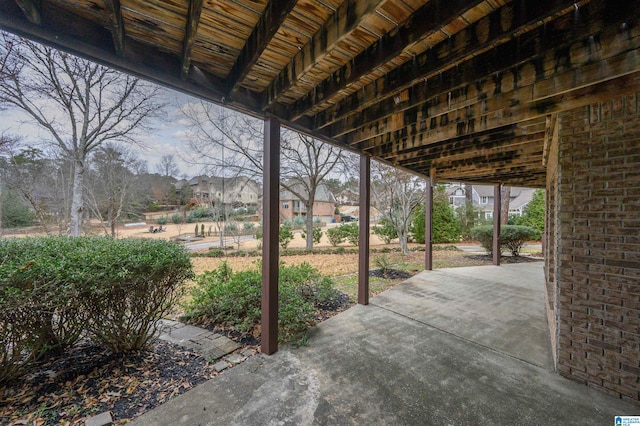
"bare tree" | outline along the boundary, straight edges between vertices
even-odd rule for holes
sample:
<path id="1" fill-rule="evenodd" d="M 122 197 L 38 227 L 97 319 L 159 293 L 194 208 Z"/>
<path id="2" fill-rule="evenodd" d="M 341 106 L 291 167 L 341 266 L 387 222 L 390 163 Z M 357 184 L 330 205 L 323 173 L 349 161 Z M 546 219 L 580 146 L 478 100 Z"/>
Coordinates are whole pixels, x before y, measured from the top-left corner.
<path id="1" fill-rule="evenodd" d="M 178 166 L 176 160 L 175 156 L 171 154 L 167 155 L 162 155 L 160 162 L 156 166 L 156 171 L 161 175 L 167 177 L 175 177 L 179 175 L 180 171 Z"/>
<path id="2" fill-rule="evenodd" d="M 41 150 L 34 148 L 29 148 L 21 144 L 19 138 L 5 136 L 1 154 L 2 181 L 6 188 L 17 194 L 28 203 L 45 232 L 49 234 L 48 220 L 50 215 L 51 200 L 55 195 L 55 177 L 49 159 L 45 158 Z"/>
<path id="3" fill-rule="evenodd" d="M 313 221 L 314 205 L 319 187 L 324 179 L 335 169 L 341 160 L 340 149 L 301 134 L 294 134 L 289 133 L 289 137 L 284 139 L 281 154 L 283 160 L 281 164 L 281 174 L 289 180 L 280 183 L 283 187 L 300 199 L 306 210 L 305 224 L 306 230 L 306 249 L 313 249 Z"/>
<path id="4" fill-rule="evenodd" d="M 116 235 L 117 224 L 123 213 L 127 210 L 132 199 L 135 180 L 134 170 L 138 169 L 139 161 L 131 151 L 113 144 L 109 143 L 100 147 L 94 152 L 91 163 L 87 170 L 87 179 L 85 179 L 85 193 L 86 203 L 93 215 L 99 219 L 106 236 L 110 234 L 114 239 Z"/>
<path id="5" fill-rule="evenodd" d="M 190 154 L 184 158 L 189 163 L 202 166 L 204 170 L 224 170 L 227 175 L 245 175 L 251 178 L 261 178 L 263 169 L 262 153 L 263 135 L 263 121 L 204 102 L 185 104 L 182 109 L 191 129 L 186 139 Z M 284 132 L 281 147 L 281 186 L 299 198 L 306 210 L 306 247 L 310 250 L 313 246 L 313 208 L 319 185 L 331 173 L 337 170 L 342 161 L 339 149 L 309 137 L 292 132 Z"/>
<path id="6" fill-rule="evenodd" d="M 383 217 L 391 222 L 395 228 L 397 233 L 401 250 L 404 254 L 408 253 L 408 234 L 414 211 L 419 204 L 424 203 L 425 189 L 423 180 L 393 167 L 384 165 L 378 162 L 373 162 L 372 169 L 372 195 L 376 200 Z"/>
<path id="7" fill-rule="evenodd" d="M 0 101 L 24 112 L 49 134 L 51 140 L 47 142 L 57 147 L 64 156 L 73 162 L 73 174 L 70 213 L 70 235 L 80 236 L 84 208 L 83 181 L 88 156 L 104 143 L 110 141 L 134 142 L 137 132 L 145 128 L 149 121 L 163 110 L 163 106 L 156 101 L 159 88 L 145 83 L 139 79 L 27 40 L 5 37 L 13 42 L 12 56 L 17 60 L 8 62 L 10 68 L 6 71 L 12 78 L 0 79 Z"/>

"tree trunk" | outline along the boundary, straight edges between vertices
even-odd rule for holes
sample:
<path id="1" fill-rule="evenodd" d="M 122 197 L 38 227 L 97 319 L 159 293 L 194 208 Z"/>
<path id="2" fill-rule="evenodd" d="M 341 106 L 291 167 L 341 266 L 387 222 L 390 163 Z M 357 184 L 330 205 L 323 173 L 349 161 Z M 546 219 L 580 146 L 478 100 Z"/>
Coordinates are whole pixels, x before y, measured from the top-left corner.
<path id="1" fill-rule="evenodd" d="M 305 203 L 306 211 L 307 209 L 305 222 L 306 228 L 306 250 L 312 250 L 314 241 L 313 240 L 313 202 Z"/>
<path id="2" fill-rule="evenodd" d="M 407 254 L 409 253 L 408 248 L 408 236 L 406 232 L 404 232 L 398 234 L 399 242 L 402 254 Z"/>
<path id="3" fill-rule="evenodd" d="M 116 221 L 114 216 L 115 216 L 113 212 L 114 208 L 112 205 L 109 209 L 108 214 L 108 221 L 110 225 L 111 233 L 111 237 L 115 239 L 116 237 Z"/>
<path id="4" fill-rule="evenodd" d="M 510 196 L 510 187 L 506 186 L 502 186 L 501 191 L 501 216 L 500 220 L 502 225 L 506 225 L 508 221 L 509 210 Z"/>
<path id="5" fill-rule="evenodd" d="M 84 163 L 80 160 L 75 160 L 75 164 L 73 178 L 72 200 L 70 212 L 70 235 L 76 237 L 81 236 L 82 230 L 82 219 L 84 207 L 83 198 L 83 193 Z"/>

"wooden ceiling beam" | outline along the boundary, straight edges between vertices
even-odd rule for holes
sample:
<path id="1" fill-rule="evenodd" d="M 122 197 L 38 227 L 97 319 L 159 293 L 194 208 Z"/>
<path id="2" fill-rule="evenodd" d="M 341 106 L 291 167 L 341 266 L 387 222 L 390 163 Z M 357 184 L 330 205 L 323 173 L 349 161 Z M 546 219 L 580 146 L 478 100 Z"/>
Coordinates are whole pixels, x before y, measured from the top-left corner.
<path id="1" fill-rule="evenodd" d="M 4 9 L 0 9 L 0 28 L 15 34 L 93 61 L 104 65 L 174 89 L 199 98 L 222 104 L 225 95 L 223 81 L 213 75 L 200 70 L 191 73 L 187 82 L 180 79 L 180 62 L 177 56 L 166 53 L 132 39 L 128 39 L 125 57 L 120 57 L 113 52 L 111 33 L 100 25 L 59 9 L 48 8 L 42 27 L 29 22 L 20 14 L 13 14 Z M 260 115 L 258 99 L 248 94 L 243 93 L 226 102 L 227 106 L 256 116 Z M 66 34 L 54 33 L 47 28 L 65 28 Z"/>
<path id="2" fill-rule="evenodd" d="M 569 70 L 546 79 L 505 92 L 499 92 L 492 97 L 480 96 L 480 101 L 449 110 L 446 104 L 432 108 L 438 112 L 416 116 L 407 125 L 397 124 L 389 119 L 384 119 L 337 140 L 360 149 L 364 149 L 403 138 L 411 137 L 412 144 L 423 145 L 505 126 L 546 116 L 547 114 L 575 108 L 599 101 L 605 96 L 613 96 L 621 90 L 640 90 L 640 65 L 635 61 L 629 61 L 628 51 L 624 51 L 611 58 L 590 63 L 577 70 Z M 484 83 L 492 86 L 496 84 L 490 81 Z M 640 52 L 632 51 L 637 56 Z M 487 93 L 479 89 L 480 93 Z"/>
<path id="3" fill-rule="evenodd" d="M 315 88 L 323 87 L 322 91 L 325 96 L 336 92 L 345 85 L 357 80 L 375 68 L 388 62 L 400 54 L 412 43 L 440 29 L 440 19 L 447 21 L 457 18 L 466 11 L 482 1 L 478 0 L 470 2 L 458 0 L 432 0 L 416 10 L 409 21 L 403 23 L 395 32 L 383 35 L 381 39 L 353 58 L 350 62 L 334 72 Z M 317 62 L 333 49 L 340 41 L 349 36 L 368 15 L 375 12 L 381 1 L 377 0 L 370 2 L 344 2 L 336 12 L 336 19 L 331 18 L 322 26 L 305 47 L 271 84 L 266 92 L 265 107 L 267 108 L 276 102 Z M 290 108 L 293 112 L 289 120 L 294 121 L 302 114 L 300 110 L 302 104 L 297 102 Z M 313 95 L 307 95 L 305 99 L 312 99 Z"/>
<path id="4" fill-rule="evenodd" d="M 185 35 L 183 45 L 181 64 L 181 79 L 186 80 L 190 70 L 192 54 L 203 5 L 203 0 L 190 0 L 187 20 L 185 30 Z"/>
<path id="5" fill-rule="evenodd" d="M 375 14 L 378 6 L 386 0 L 373 0 L 371 1 L 344 1 L 316 32 L 304 46 L 298 46 L 299 51 L 295 56 L 276 77 L 266 90 L 266 108 L 276 102 L 294 86 L 298 83 L 301 78 L 338 45 L 342 41 L 351 35 L 358 28 L 362 21 L 370 15 Z"/>
<path id="6" fill-rule="evenodd" d="M 124 23 L 121 10 L 120 0 L 104 0 L 105 7 L 109 12 L 110 30 L 112 35 L 115 52 L 117 56 L 123 57 L 125 49 L 125 38 Z"/>
<path id="7" fill-rule="evenodd" d="M 462 141 L 453 141 L 443 144 L 439 144 L 435 146 L 427 146 L 419 150 L 408 153 L 398 153 L 397 155 L 385 154 L 379 156 L 404 167 L 410 167 L 414 165 L 419 164 L 421 160 L 430 161 L 442 157 L 468 156 L 486 152 L 500 151 L 512 147 L 520 148 L 526 145 L 532 145 L 541 144 L 544 136 L 544 132 L 537 132 L 535 133 L 497 139 L 492 137 L 481 138 L 466 138 Z"/>
<path id="8" fill-rule="evenodd" d="M 410 116 L 420 109 L 427 108 L 443 96 L 456 96 L 459 91 L 471 86 L 473 82 L 494 79 L 505 71 L 522 69 L 526 64 L 530 64 L 535 71 L 535 78 L 539 79 L 546 78 L 548 73 L 555 72 L 544 68 L 545 51 L 552 52 L 546 56 L 558 55 L 564 58 L 572 45 L 584 44 L 588 48 L 588 38 L 603 33 L 602 22 L 598 19 L 590 18 L 589 10 L 595 15 L 596 5 L 590 5 L 591 9 L 585 8 L 584 20 L 590 20 L 589 24 L 574 28 L 573 18 L 569 15 L 558 21 L 551 22 L 510 40 L 480 54 L 476 51 L 465 62 L 431 60 L 429 71 L 417 80 L 408 77 L 409 71 L 392 76 L 376 85 L 370 85 L 340 102 L 335 106 L 316 116 L 313 127 L 324 127 L 321 132 L 334 137 L 340 136 L 366 124 L 402 112 Z M 394 87 L 403 87 L 402 81 L 412 81 L 416 83 L 399 91 L 394 91 Z M 611 33 L 619 34 L 619 23 L 608 27 Z M 520 84 L 519 79 L 512 84 Z M 440 69 L 438 63 L 445 67 Z M 601 10 L 603 5 L 599 3 Z"/>
<path id="9" fill-rule="evenodd" d="M 15 0 L 17 4 L 29 22 L 36 25 L 41 25 L 42 20 L 41 15 L 41 0 Z"/>
<path id="10" fill-rule="evenodd" d="M 398 27 L 396 31 L 386 34 L 378 41 L 356 56 L 349 62 L 336 71 L 315 87 L 312 91 L 289 107 L 290 114 L 288 118 L 291 122 L 298 120 L 310 110 L 319 99 L 327 99 L 368 74 L 373 70 L 387 63 L 402 53 L 408 46 L 437 32 L 441 31 L 442 27 L 457 19 L 466 12 L 484 2 L 480 0 L 469 1 L 455 0 L 431 0 L 414 12 L 410 19 Z M 276 101 L 278 92 L 274 90 L 266 93 L 265 107 L 269 107 Z"/>
<path id="11" fill-rule="evenodd" d="M 298 0 L 273 0 L 268 2 L 257 23 L 232 67 L 225 81 L 227 96 L 231 95 L 237 88 L 255 65 L 262 54 L 269 44 L 288 15 L 293 9 Z"/>

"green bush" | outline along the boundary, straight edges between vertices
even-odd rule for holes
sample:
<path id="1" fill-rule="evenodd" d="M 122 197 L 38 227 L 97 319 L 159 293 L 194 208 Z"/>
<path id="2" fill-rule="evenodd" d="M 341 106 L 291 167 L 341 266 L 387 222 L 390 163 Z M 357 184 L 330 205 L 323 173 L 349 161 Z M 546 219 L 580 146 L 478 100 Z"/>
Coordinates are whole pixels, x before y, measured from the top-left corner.
<path id="1" fill-rule="evenodd" d="M 518 256 L 522 247 L 526 241 L 533 240 L 539 238 L 539 232 L 533 228 L 527 226 L 509 225 L 502 225 L 500 235 L 501 244 L 510 251 L 513 256 Z"/>
<path id="2" fill-rule="evenodd" d="M 493 251 L 493 225 L 481 225 L 470 229 L 470 234 L 471 238 L 479 241 L 482 247 L 491 255 Z M 502 254 L 503 248 L 500 246 L 501 255 Z"/>
<path id="3" fill-rule="evenodd" d="M 163 216 L 157 219 L 157 224 L 159 225 L 163 225 L 167 224 L 168 220 L 167 216 Z"/>
<path id="4" fill-rule="evenodd" d="M 528 226 L 538 231 L 540 235 L 534 239 L 539 239 L 541 234 L 544 230 L 545 199 L 545 191 L 541 189 L 537 189 L 534 193 L 532 199 L 524 209 L 522 215 L 514 218 L 515 225 L 519 225 Z"/>
<path id="5" fill-rule="evenodd" d="M 190 211 L 187 217 L 187 222 L 190 223 L 199 221 L 205 219 L 210 219 L 214 218 L 214 212 L 210 208 L 202 207 L 197 207 Z"/>
<path id="6" fill-rule="evenodd" d="M 340 230 L 340 226 L 332 228 L 331 228 L 326 231 L 327 237 L 332 246 L 336 246 L 344 242 L 345 240 L 345 236 L 341 229 Z"/>
<path id="7" fill-rule="evenodd" d="M 320 227 L 313 227 L 312 236 L 313 241 L 315 244 L 319 244 L 321 240 L 323 232 Z M 301 233 L 301 235 L 303 240 L 306 240 L 307 237 L 305 229 Z"/>
<path id="8" fill-rule="evenodd" d="M 187 316 L 198 322 L 212 322 L 230 327 L 242 332 L 252 332 L 261 322 L 261 271 L 257 269 L 233 272 L 227 263 L 223 262 L 218 268 L 197 277 L 196 284 L 191 302 L 186 306 Z M 304 263 L 296 266 L 281 266 L 279 273 L 279 341 L 287 341 L 298 333 L 306 330 L 315 323 L 315 309 L 334 300 L 339 294 L 334 288 L 331 280 L 320 275 L 317 270 Z"/>
<path id="9" fill-rule="evenodd" d="M 449 202 L 444 186 L 436 186 L 433 200 L 432 221 L 432 242 L 436 244 L 457 242 L 460 241 L 462 232 L 460 222 Z M 413 234 L 415 241 L 421 244 L 425 243 L 425 206 L 422 204 L 416 208 L 411 225 L 411 231 Z"/>
<path id="10" fill-rule="evenodd" d="M 171 219 L 172 223 L 176 224 L 180 224 L 184 222 L 183 221 L 184 219 L 182 214 L 180 213 L 174 213 L 171 217 Z"/>
<path id="11" fill-rule="evenodd" d="M 118 240 L 94 237 L 71 238 L 67 237 L 33 238 L 0 240 L 0 381 L 10 379 L 23 372 L 30 363 L 50 353 L 59 351 L 75 343 L 82 332 L 87 332 L 114 353 L 140 349 L 146 344 L 155 331 L 156 323 L 171 307 L 179 297 L 182 282 L 192 276 L 190 260 L 184 249 L 175 244 L 159 240 Z"/>
<path id="12" fill-rule="evenodd" d="M 299 227 L 299 226 L 303 226 L 305 223 L 305 218 L 301 216 L 295 216 L 293 220 L 293 225 Z"/>
<path id="13" fill-rule="evenodd" d="M 36 222 L 36 215 L 27 204 L 25 204 L 22 198 L 12 193 L 8 192 L 2 194 L 1 201 L 1 215 L 2 225 L 6 228 L 28 227 L 34 225 Z"/>
<path id="14" fill-rule="evenodd" d="M 499 241 L 501 254 L 505 250 L 509 250 L 513 256 L 518 256 L 522 247 L 526 241 L 533 239 L 538 235 L 536 230 L 530 227 L 514 225 L 502 225 L 501 228 Z M 471 229 L 472 238 L 478 240 L 484 249 L 491 254 L 493 250 L 493 226 L 489 225 L 483 225 Z"/>
<path id="15" fill-rule="evenodd" d="M 349 223 L 340 225 L 340 229 L 348 242 L 353 245 L 358 246 L 359 238 L 359 227 L 357 222 L 351 222 Z"/>
<path id="16" fill-rule="evenodd" d="M 378 226 L 373 227 L 372 233 L 380 237 L 386 244 L 390 244 L 393 239 L 398 238 L 397 230 L 392 222 L 388 218 L 384 218 L 380 220 L 380 221 Z"/>
<path id="17" fill-rule="evenodd" d="M 250 231 L 254 229 L 255 228 L 255 224 L 251 222 L 244 222 L 243 225 L 243 229 L 246 231 Z"/>
<path id="18" fill-rule="evenodd" d="M 279 243 L 282 249 L 286 249 L 294 237 L 294 235 L 292 231 L 290 226 L 286 225 L 282 225 L 279 230 Z"/>

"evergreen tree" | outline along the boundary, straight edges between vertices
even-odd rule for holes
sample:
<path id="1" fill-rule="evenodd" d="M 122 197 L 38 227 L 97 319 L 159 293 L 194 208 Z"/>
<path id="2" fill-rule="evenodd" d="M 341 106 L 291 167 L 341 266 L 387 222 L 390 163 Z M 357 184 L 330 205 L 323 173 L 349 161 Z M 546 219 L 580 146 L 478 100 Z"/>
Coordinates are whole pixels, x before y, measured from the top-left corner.
<path id="1" fill-rule="evenodd" d="M 524 208 L 523 215 L 516 220 L 518 226 L 519 225 L 529 226 L 541 232 L 544 230 L 545 200 L 545 190 L 539 189 L 534 192 L 532 199 L 526 207 Z"/>
<path id="2" fill-rule="evenodd" d="M 458 242 L 460 239 L 461 231 L 459 221 L 456 217 L 446 195 L 444 186 L 439 185 L 435 189 L 433 203 L 432 219 L 433 243 L 445 243 Z M 412 232 L 417 243 L 425 243 L 425 208 L 424 204 L 416 209 L 412 224 Z"/>

